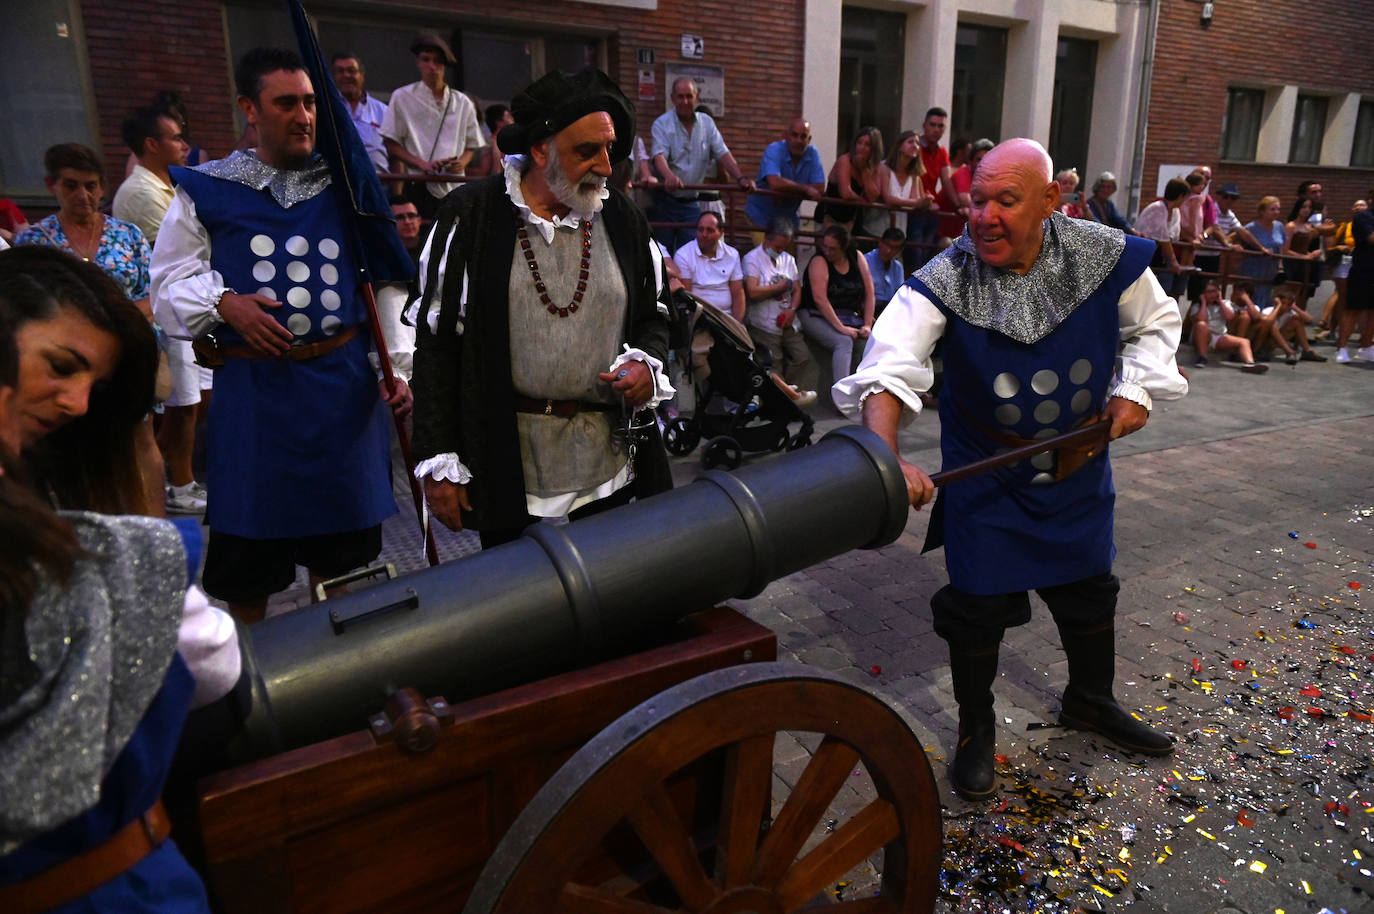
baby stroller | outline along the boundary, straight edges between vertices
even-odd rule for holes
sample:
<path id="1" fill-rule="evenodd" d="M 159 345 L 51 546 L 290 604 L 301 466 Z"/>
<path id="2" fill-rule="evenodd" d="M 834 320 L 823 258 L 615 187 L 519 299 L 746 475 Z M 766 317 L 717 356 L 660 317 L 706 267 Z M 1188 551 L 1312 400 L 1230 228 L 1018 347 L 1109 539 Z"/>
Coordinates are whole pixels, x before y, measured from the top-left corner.
<path id="1" fill-rule="evenodd" d="M 734 318 L 681 290 L 674 294 L 674 347 L 682 349 L 689 378 L 693 381 L 696 406 L 693 416 L 678 415 L 665 405 L 659 407 L 664 423 L 664 442 L 668 452 L 678 457 L 691 453 L 704 437 L 708 440 L 701 456 L 704 468 L 738 468 L 745 452 L 795 450 L 810 444 L 815 421 L 781 388 L 769 369 L 771 360 L 766 349 L 756 350 L 745 327 Z M 705 330 L 711 339 L 706 372 L 692 369 L 692 341 L 697 330 Z M 801 423 L 795 435 L 788 426 Z"/>

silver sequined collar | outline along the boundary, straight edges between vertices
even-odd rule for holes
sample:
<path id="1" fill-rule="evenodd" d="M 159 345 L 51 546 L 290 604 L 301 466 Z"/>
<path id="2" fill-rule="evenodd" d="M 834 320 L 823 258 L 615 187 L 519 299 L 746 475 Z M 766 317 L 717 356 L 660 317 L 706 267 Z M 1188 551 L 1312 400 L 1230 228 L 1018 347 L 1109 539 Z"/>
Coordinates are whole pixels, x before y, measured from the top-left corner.
<path id="1" fill-rule="evenodd" d="M 171 524 L 150 518 L 64 513 L 85 552 L 64 587 L 41 579 L 23 621 L 25 644 L 34 673 L 21 693 L 0 710 L 0 858 L 37 835 L 50 830 L 97 805 L 102 783 L 159 691 L 176 648 L 185 592 L 186 558 L 181 538 Z"/>
<path id="2" fill-rule="evenodd" d="M 915 274 L 951 311 L 975 326 L 997 331 L 1023 344 L 1032 344 L 1048 335 L 1103 283 L 1117 264 L 1125 248 L 1125 235 L 1117 229 L 1056 213 L 1046 220 L 1041 252 L 1029 271 L 1023 275 L 983 264 L 967 231 L 948 248 Z"/>
<path id="3" fill-rule="evenodd" d="M 195 170 L 215 178 L 236 182 L 256 190 L 269 189 L 276 202 L 286 209 L 315 197 L 332 183 L 327 161 L 317 155 L 302 169 L 278 169 L 263 162 L 250 152 L 239 150 L 225 158 L 211 161 L 199 166 Z"/>

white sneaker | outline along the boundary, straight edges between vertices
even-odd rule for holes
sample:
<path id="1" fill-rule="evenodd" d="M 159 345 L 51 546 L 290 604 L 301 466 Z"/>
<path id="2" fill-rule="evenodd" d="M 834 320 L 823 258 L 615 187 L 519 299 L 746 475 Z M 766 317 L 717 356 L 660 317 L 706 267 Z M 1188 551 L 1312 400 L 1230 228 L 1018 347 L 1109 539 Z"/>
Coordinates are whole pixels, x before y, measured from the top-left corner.
<path id="1" fill-rule="evenodd" d="M 208 492 L 204 485 L 197 481 L 193 480 L 193 482 L 189 484 L 192 493 L 198 498 L 208 501 Z"/>
<path id="2" fill-rule="evenodd" d="M 1374 361 L 1374 345 L 1371 346 L 1359 348 L 1356 353 L 1356 357 L 1362 360 L 1369 361 Z"/>
<path id="3" fill-rule="evenodd" d="M 197 484 L 193 482 L 184 486 L 167 486 L 165 506 L 168 513 L 179 514 L 201 514 L 205 512 L 207 504 L 205 499 L 196 495 L 192 488 Z"/>
<path id="4" fill-rule="evenodd" d="M 1348 352 L 1347 348 L 1342 347 L 1337 350 L 1335 358 L 1336 363 L 1348 363 L 1351 361 L 1351 357 Z"/>

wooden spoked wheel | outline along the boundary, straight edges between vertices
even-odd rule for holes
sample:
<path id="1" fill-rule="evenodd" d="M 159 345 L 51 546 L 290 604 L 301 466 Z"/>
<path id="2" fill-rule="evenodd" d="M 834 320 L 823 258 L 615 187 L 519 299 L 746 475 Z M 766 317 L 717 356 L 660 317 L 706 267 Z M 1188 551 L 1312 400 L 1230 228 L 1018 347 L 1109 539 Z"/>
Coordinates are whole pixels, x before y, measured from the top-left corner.
<path id="1" fill-rule="evenodd" d="M 841 679 L 794 664 L 766 663 L 737 666 L 698 677 L 658 695 L 622 716 L 576 753 L 535 796 L 499 843 L 469 898 L 464 914 L 568 911 L 592 914 L 662 914 L 684 912 L 781 914 L 797 910 L 882 850 L 882 893 L 822 908 L 847 912 L 929 912 L 933 907 L 941 858 L 941 824 L 938 794 L 922 748 L 902 719 L 879 699 Z M 784 731 L 818 734 L 821 741 L 771 822 L 775 736 Z M 800 854 L 860 762 L 873 782 L 877 797 Z M 685 771 L 716 771 L 715 790 L 683 790 Z M 637 854 L 616 853 L 606 849 L 617 830 L 631 838 Z M 689 810 L 707 807 L 709 829 L 694 826 Z"/>

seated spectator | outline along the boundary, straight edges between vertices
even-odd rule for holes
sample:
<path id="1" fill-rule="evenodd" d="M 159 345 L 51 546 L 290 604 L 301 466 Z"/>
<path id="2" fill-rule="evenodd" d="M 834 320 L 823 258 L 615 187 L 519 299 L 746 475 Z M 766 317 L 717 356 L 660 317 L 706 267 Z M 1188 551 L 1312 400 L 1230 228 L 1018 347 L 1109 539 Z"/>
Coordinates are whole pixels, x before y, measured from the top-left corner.
<path id="1" fill-rule="evenodd" d="M 849 233 L 841 226 L 832 224 L 823 230 L 817 254 L 812 257 L 804 274 L 800 316 L 804 334 L 831 354 L 832 379 L 841 379 L 851 374 L 859 359 L 872 329 L 875 306 L 873 285 L 866 259 L 858 255 L 850 242 Z"/>
<path id="2" fill-rule="evenodd" d="M 756 182 L 757 188 L 787 195 L 782 197 L 751 194 L 746 204 L 746 214 L 755 225 L 766 227 L 779 217 L 787 217 L 795 229 L 799 224 L 799 208 L 802 201 L 818 199 L 824 192 L 825 174 L 819 152 L 811 142 L 811 126 L 804 118 L 796 117 L 788 125 L 782 139 L 769 144 L 764 151 Z"/>
<path id="3" fill-rule="evenodd" d="M 925 189 L 923 160 L 920 154 L 919 136 L 913 131 L 903 131 L 885 161 L 879 166 L 879 181 L 882 192 L 880 199 L 889 206 L 909 211 L 930 209 L 934 202 Z"/>
<path id="4" fill-rule="evenodd" d="M 1246 256 L 1240 264 L 1237 272 L 1254 280 L 1255 286 L 1254 301 L 1263 310 L 1271 304 L 1273 284 L 1280 268 L 1280 256 L 1288 252 L 1287 235 L 1284 224 L 1279 220 L 1280 203 L 1277 197 L 1265 196 L 1257 204 L 1257 218 L 1244 227 L 1261 254 Z"/>
<path id="5" fill-rule="evenodd" d="M 1234 352 L 1242 362 L 1241 370 L 1250 373 L 1263 373 L 1267 367 L 1255 363 L 1251 344 L 1247 338 L 1228 333 L 1228 325 L 1236 316 L 1230 302 L 1222 298 L 1220 286 L 1215 280 L 1207 280 L 1203 292 L 1200 305 L 1194 316 L 1192 341 L 1197 352 L 1195 367 L 1207 368 L 1209 352 L 1214 349 L 1219 352 Z"/>
<path id="6" fill-rule="evenodd" d="M 1109 171 L 1103 171 L 1097 178 L 1092 187 L 1092 195 L 1087 202 L 1089 210 L 1096 221 L 1118 229 L 1128 234 L 1136 234 L 1130 225 L 1120 213 L 1111 198 L 1118 188 L 1115 175 Z"/>
<path id="7" fill-rule="evenodd" d="M 1228 332 L 1236 336 L 1245 337 L 1254 341 L 1255 336 L 1250 332 L 1252 328 L 1257 327 L 1263 316 L 1260 310 L 1253 300 L 1254 285 L 1250 280 L 1242 279 L 1234 282 L 1231 301 L 1234 315 L 1228 322 Z M 1222 285 L 1220 279 L 1217 284 Z"/>
<path id="8" fill-rule="evenodd" d="M 1164 196 L 1148 205 L 1138 214 L 1135 224 L 1136 234 L 1157 241 L 1158 248 L 1151 267 L 1167 295 L 1177 297 L 1182 293 L 1186 284 L 1183 266 L 1178 258 L 1174 243 L 1179 240 L 1180 228 L 1179 209 L 1188 192 L 1188 186 L 1185 181 L 1175 178 L 1167 182 Z"/>
<path id="9" fill-rule="evenodd" d="M 1081 195 L 1077 191 L 1080 178 L 1075 168 L 1071 168 L 1059 171 L 1055 179 L 1061 190 L 1059 212 L 1067 217 L 1093 220 L 1092 212 L 1082 201 Z"/>
<path id="10" fill-rule="evenodd" d="M 815 402 L 816 394 L 814 390 L 800 390 L 803 376 L 810 363 L 809 350 L 797 326 L 795 319 L 801 295 L 797 262 L 786 249 L 794 237 L 794 228 L 790 220 L 784 216 L 774 219 L 767 228 L 763 244 L 756 246 L 743 259 L 745 289 L 748 302 L 746 327 L 755 344 L 769 352 L 773 370 L 799 394 L 801 403 Z"/>
<path id="11" fill-rule="evenodd" d="M 744 276 L 738 251 L 723 240 L 722 221 L 716 213 L 708 211 L 700 214 L 697 220 L 695 240 L 680 247 L 673 258 L 678 268 L 682 287 L 706 303 L 733 316 L 737 321 L 744 322 L 746 318 L 746 302 L 744 292 Z"/>
<path id="12" fill-rule="evenodd" d="M 883 156 L 882 136 L 875 127 L 862 127 L 853 139 L 850 150 L 839 157 L 830 170 L 824 196 L 860 202 L 878 202 L 881 198 L 882 186 L 879 180 L 879 171 Z M 817 210 L 817 216 L 825 225 L 838 224 L 849 230 L 854 226 L 863 210 L 858 206 L 823 202 Z"/>
<path id="13" fill-rule="evenodd" d="M 1306 328 L 1317 320 L 1297 304 L 1298 286 L 1294 283 L 1286 283 L 1274 290 L 1273 299 L 1276 304 L 1266 313 L 1261 325 L 1261 334 L 1267 330 L 1268 338 L 1260 337 L 1260 353 L 1263 358 L 1275 345 L 1283 352 L 1288 365 L 1293 365 L 1300 361 L 1326 362 L 1326 358 L 1315 353 L 1310 346 Z M 1288 342 L 1295 342 L 1301 351 L 1301 357 Z"/>
<path id="14" fill-rule="evenodd" d="M 902 256 L 906 235 L 899 228 L 890 228 L 883 233 L 877 247 L 865 254 L 874 289 L 875 307 L 875 317 L 880 314 L 905 281 Z"/>
<path id="15" fill-rule="evenodd" d="M 489 142 L 474 155 L 475 168 L 469 167 L 469 173 L 476 175 L 493 175 L 502 174 L 505 156 L 499 148 L 497 139 L 502 129 L 515 122 L 508 106 L 501 104 L 493 104 L 486 107 L 483 113 L 483 119 L 489 133 Z"/>

